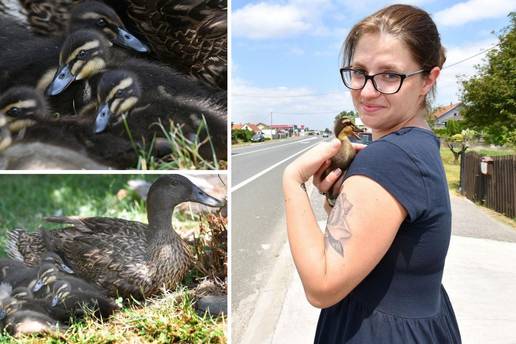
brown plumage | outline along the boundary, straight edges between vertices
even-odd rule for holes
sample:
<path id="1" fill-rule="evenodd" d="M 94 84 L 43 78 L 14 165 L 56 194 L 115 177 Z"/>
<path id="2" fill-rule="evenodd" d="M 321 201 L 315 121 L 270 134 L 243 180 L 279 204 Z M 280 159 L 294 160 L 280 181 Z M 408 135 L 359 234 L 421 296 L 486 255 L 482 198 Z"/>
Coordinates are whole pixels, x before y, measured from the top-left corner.
<path id="1" fill-rule="evenodd" d="M 139 298 L 156 294 L 163 287 L 169 289 L 174 288 L 189 269 L 191 258 L 189 250 L 181 238 L 173 229 L 171 223 L 172 211 L 177 204 L 188 201 L 196 202 L 215 207 L 222 207 L 224 203 L 208 195 L 182 175 L 165 175 L 157 179 L 150 188 L 147 202 L 148 224 L 114 218 L 103 218 L 99 217 L 85 218 L 55 217 L 47 220 L 71 226 L 55 230 L 44 230 L 29 234 L 19 230 L 8 233 L 8 255 L 14 258 L 21 257 L 32 264 L 38 263 L 35 257 L 41 247 L 59 253 L 79 278 L 94 282 L 111 296 L 121 295 L 127 297 L 131 296 Z M 33 244 L 30 248 L 26 247 L 27 243 Z"/>
<path id="2" fill-rule="evenodd" d="M 211 86 L 223 89 L 227 89 L 227 0 L 203 0 L 197 1 L 159 0 L 125 0 L 128 15 L 133 21 L 138 30 L 143 33 L 149 44 L 160 60 L 173 66 L 184 72 L 193 76 Z"/>

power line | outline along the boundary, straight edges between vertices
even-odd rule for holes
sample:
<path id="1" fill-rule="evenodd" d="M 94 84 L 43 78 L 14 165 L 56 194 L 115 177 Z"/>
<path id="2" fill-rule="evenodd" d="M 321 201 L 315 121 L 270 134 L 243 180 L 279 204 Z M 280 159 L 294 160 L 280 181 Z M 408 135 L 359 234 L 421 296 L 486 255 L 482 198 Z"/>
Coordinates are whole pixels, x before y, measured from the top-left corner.
<path id="1" fill-rule="evenodd" d="M 340 95 L 340 92 L 330 92 L 326 93 L 312 94 L 290 95 L 270 95 L 248 94 L 236 94 L 232 93 L 233 98 L 234 97 L 257 98 L 305 98 L 322 96 L 335 95 Z M 499 43 L 491 47 L 485 49 L 473 55 L 453 63 L 445 66 L 441 69 L 444 70 L 450 68 L 467 61 L 475 57 L 485 53 L 499 46 Z"/>
<path id="2" fill-rule="evenodd" d="M 449 65 L 443 67 L 442 70 L 447 69 L 454 66 L 464 62 L 482 54 L 483 54 L 499 46 L 500 43 L 497 44 L 489 48 L 483 50 L 478 53 L 464 59 Z"/>

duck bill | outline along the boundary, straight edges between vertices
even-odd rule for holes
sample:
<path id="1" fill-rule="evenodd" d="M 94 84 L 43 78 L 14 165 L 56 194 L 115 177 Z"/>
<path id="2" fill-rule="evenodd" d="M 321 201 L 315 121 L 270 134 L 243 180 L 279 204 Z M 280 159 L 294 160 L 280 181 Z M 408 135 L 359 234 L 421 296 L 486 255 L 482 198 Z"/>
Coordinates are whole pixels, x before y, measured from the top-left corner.
<path id="1" fill-rule="evenodd" d="M 121 46 L 129 48 L 134 50 L 140 52 L 144 53 L 149 52 L 149 48 L 144 44 L 137 38 L 124 29 L 119 27 L 117 31 L 117 35 L 114 40 L 115 43 Z"/>
<path id="2" fill-rule="evenodd" d="M 36 292 L 40 290 L 43 286 L 44 284 L 42 280 L 40 279 L 38 279 L 32 288 L 32 292 Z"/>
<path id="3" fill-rule="evenodd" d="M 47 88 L 45 94 L 48 96 L 54 96 L 59 94 L 62 92 L 75 80 L 75 76 L 71 72 L 68 63 L 59 69 L 56 73 L 52 81 Z"/>
<path id="4" fill-rule="evenodd" d="M 107 127 L 111 118 L 112 114 L 107 103 L 103 104 L 102 104 L 97 113 L 95 123 L 95 133 L 100 133 L 104 131 Z"/>
<path id="5" fill-rule="evenodd" d="M 4 320 L 6 318 L 7 314 L 7 312 L 2 308 L 0 308 L 0 321 Z"/>
<path id="6" fill-rule="evenodd" d="M 59 266 L 60 270 L 66 273 L 70 274 L 74 274 L 74 271 L 69 267 L 65 264 L 59 264 Z"/>
<path id="7" fill-rule="evenodd" d="M 52 307 L 56 307 L 59 303 L 59 298 L 58 296 L 54 296 L 51 301 L 50 306 Z"/>
<path id="8" fill-rule="evenodd" d="M 195 185 L 192 191 L 192 197 L 191 201 L 203 204 L 212 207 L 222 207 L 225 205 L 225 201 L 222 201 L 209 195 L 196 186 Z"/>

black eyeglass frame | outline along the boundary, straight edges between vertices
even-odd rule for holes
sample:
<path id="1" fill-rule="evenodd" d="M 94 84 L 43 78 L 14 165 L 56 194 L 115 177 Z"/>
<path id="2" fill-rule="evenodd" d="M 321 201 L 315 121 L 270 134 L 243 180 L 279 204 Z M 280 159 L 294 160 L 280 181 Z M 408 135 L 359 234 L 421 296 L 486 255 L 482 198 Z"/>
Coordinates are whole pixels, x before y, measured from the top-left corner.
<path id="1" fill-rule="evenodd" d="M 394 94 L 398 92 L 401 88 L 405 79 L 411 76 L 421 73 L 430 72 L 426 69 L 419 70 L 414 72 L 404 74 L 400 73 L 390 72 L 384 72 L 371 75 L 366 74 L 364 71 L 355 69 L 348 67 L 343 67 L 345 68 L 340 68 L 340 72 L 341 78 L 343 82 L 346 87 L 352 90 L 362 90 L 366 85 L 368 80 L 372 80 L 371 81 L 375 90 L 383 94 Z M 398 89 L 393 92 L 383 92 L 378 89 L 376 83 L 374 79 L 377 75 L 381 75 L 386 74 L 396 75 L 400 77 L 400 83 Z M 361 88 L 353 88 L 347 85 L 344 76 L 344 72 L 358 72 L 363 74 L 365 78 L 364 83 Z"/>

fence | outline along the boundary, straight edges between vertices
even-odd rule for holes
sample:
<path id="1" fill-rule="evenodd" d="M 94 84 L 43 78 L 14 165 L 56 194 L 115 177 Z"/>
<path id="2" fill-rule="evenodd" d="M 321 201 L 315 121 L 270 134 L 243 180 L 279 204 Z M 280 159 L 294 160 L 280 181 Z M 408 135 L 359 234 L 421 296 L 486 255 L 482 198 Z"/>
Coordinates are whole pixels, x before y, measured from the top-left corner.
<path id="1" fill-rule="evenodd" d="M 481 162 L 482 158 L 477 152 L 468 152 L 462 155 L 461 160 L 460 182 L 462 194 L 471 200 L 479 202 L 488 207 L 511 218 L 516 217 L 516 155 L 507 156 L 493 157 L 486 175 L 481 172 Z"/>

